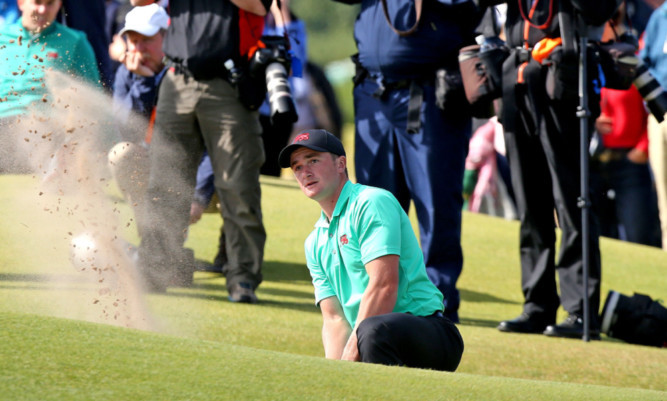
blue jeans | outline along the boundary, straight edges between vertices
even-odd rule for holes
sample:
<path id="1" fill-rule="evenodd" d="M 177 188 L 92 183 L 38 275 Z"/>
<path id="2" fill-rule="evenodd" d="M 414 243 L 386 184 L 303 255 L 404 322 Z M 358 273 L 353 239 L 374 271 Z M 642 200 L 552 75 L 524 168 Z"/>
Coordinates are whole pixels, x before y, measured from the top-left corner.
<path id="1" fill-rule="evenodd" d="M 456 283 L 462 270 L 463 260 L 461 245 L 461 218 L 464 164 L 471 131 L 471 119 L 468 113 L 441 110 L 436 106 L 434 88 L 430 86 L 423 86 L 424 98 L 421 108 L 421 130 L 413 134 L 406 132 L 409 88 L 390 90 L 381 99 L 372 95 L 379 87 L 375 81 L 365 80 L 354 89 L 356 134 L 355 151 L 355 172 L 359 183 L 383 188 L 393 193 L 407 213 L 411 199 L 415 205 L 419 226 L 420 240 L 427 272 L 430 279 L 444 295 L 445 315 L 457 323 L 460 298 Z"/>

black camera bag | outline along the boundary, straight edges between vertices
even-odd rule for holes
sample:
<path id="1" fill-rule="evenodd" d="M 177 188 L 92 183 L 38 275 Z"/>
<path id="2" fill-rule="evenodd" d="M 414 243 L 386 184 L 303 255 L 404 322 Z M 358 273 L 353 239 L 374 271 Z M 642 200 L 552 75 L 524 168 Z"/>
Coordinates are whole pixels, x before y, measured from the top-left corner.
<path id="1" fill-rule="evenodd" d="M 639 61 L 635 55 L 637 47 L 629 43 L 622 41 L 611 41 L 613 42 L 601 43 L 599 46 L 599 61 L 605 77 L 605 82 L 604 87 L 612 89 L 625 90 L 629 89 L 637 75 L 637 70 Z"/>
<path id="2" fill-rule="evenodd" d="M 492 49 L 488 51 L 480 52 L 480 45 L 471 45 L 463 48 L 459 51 L 459 64 L 461 77 L 466 98 L 472 107 L 473 116 L 479 118 L 488 118 L 494 115 L 493 106 L 493 100 L 502 96 L 502 64 L 509 55 L 509 49 L 506 47 L 500 47 Z"/>
<path id="3" fill-rule="evenodd" d="M 631 298 L 615 291 L 609 291 L 602 313 L 601 331 L 611 337 L 620 339 L 629 343 L 661 347 L 667 347 L 667 309 L 658 302 L 643 294 L 634 293 Z"/>

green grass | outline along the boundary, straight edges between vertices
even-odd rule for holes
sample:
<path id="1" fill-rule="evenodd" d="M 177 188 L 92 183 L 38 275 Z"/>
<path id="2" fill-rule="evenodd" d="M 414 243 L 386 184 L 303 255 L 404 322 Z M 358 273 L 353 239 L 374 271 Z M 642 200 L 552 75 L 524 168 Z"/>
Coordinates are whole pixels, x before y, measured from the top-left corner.
<path id="1" fill-rule="evenodd" d="M 103 223 L 82 218 L 92 213 L 107 214 L 105 203 L 73 201 L 67 194 L 41 195 L 35 180 L 28 176 L 0 176 L 0 339 L 0 400 L 99 400 L 315 399 L 422 400 L 426 399 L 499 400 L 531 399 L 538 400 L 667 400 L 667 350 L 633 345 L 607 338 L 592 342 L 500 333 L 495 329 L 499 321 L 520 314 L 522 299 L 519 282 L 517 222 L 464 213 L 463 240 L 465 267 L 459 283 L 462 299 L 460 328 L 466 348 L 460 368 L 455 374 L 324 360 L 320 338 L 321 318 L 313 302 L 312 289 L 303 256 L 303 242 L 320 212 L 316 204 L 305 198 L 291 180 L 262 178 L 264 220 L 268 234 L 263 282 L 257 293 L 261 301 L 258 305 L 238 305 L 227 302 L 223 276 L 197 272 L 192 288 L 170 288 L 166 294 L 151 294 L 144 297 L 153 329 L 144 331 L 123 327 L 110 304 L 98 303 L 100 284 L 74 269 L 68 259 L 69 241 L 74 234 Z M 667 254 L 661 250 L 603 239 L 603 298 L 610 288 L 628 295 L 635 291 L 667 299 Z M 187 243 L 198 259 L 213 260 L 221 218 L 209 213 L 190 230 Z M 128 205 L 114 197 L 115 189 L 107 188 L 119 233 L 133 243 L 138 239 Z"/>

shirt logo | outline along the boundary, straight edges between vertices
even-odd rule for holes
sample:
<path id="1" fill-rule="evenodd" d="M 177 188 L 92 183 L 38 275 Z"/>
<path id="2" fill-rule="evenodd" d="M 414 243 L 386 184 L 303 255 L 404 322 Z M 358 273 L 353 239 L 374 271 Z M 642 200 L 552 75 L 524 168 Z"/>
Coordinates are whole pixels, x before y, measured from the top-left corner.
<path id="1" fill-rule="evenodd" d="M 344 234 L 340 237 L 339 241 L 340 240 L 341 245 L 345 245 L 349 243 L 349 241 L 346 234 Z"/>
<path id="2" fill-rule="evenodd" d="M 297 142 L 309 140 L 309 133 L 303 133 L 299 135 L 293 140 L 293 143 L 297 143 Z"/>

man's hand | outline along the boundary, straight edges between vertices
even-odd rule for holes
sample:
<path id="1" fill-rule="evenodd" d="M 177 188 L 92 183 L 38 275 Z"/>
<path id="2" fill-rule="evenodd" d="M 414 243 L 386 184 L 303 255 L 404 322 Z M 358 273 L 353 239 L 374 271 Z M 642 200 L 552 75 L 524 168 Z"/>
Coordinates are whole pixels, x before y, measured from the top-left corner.
<path id="1" fill-rule="evenodd" d="M 125 41 L 122 37 L 118 35 L 114 35 L 111 43 L 110 43 L 108 51 L 111 59 L 119 62 L 123 63 L 126 55 L 127 49 L 127 45 Z"/>
<path id="2" fill-rule="evenodd" d="M 648 154 L 641 150 L 636 148 L 633 148 L 627 155 L 628 160 L 636 164 L 646 164 L 648 161 Z"/>
<path id="3" fill-rule="evenodd" d="M 281 0 L 281 6 L 282 7 L 278 8 L 278 0 L 273 0 L 270 11 L 274 18 L 277 26 L 284 26 L 288 25 L 291 21 L 290 11 L 289 6 L 289 0 Z"/>
<path id="4" fill-rule="evenodd" d="M 596 119 L 595 124 L 596 129 L 601 135 L 607 134 L 611 132 L 613 128 L 613 119 L 610 117 L 605 115 L 601 115 Z"/>
<path id="5" fill-rule="evenodd" d="M 269 12 L 264 6 L 261 0 L 229 0 L 239 8 L 259 16 L 264 16 Z"/>
<path id="6" fill-rule="evenodd" d="M 189 224 L 193 224 L 199 221 L 201 218 L 206 207 L 206 206 L 200 204 L 199 202 L 193 201 L 191 204 L 191 206 Z"/>
<path id="7" fill-rule="evenodd" d="M 134 51 L 128 51 L 125 55 L 124 59 L 124 63 L 127 69 L 131 72 L 138 75 L 146 77 L 151 77 L 155 75 L 155 72 L 153 71 L 147 66 L 142 63 L 144 57 L 142 53 Z"/>
<path id="8" fill-rule="evenodd" d="M 319 304 L 323 318 L 322 339 L 326 358 L 331 359 L 340 359 L 344 351 L 350 335 L 351 328 L 345 316 L 339 301 L 336 297 L 330 297 L 321 300 Z"/>
<path id="9" fill-rule="evenodd" d="M 360 355 L 358 349 L 358 343 L 357 338 L 356 331 L 355 329 L 350 336 L 346 344 L 342 355 L 340 359 L 350 361 L 356 362 L 361 360 Z"/>

